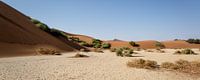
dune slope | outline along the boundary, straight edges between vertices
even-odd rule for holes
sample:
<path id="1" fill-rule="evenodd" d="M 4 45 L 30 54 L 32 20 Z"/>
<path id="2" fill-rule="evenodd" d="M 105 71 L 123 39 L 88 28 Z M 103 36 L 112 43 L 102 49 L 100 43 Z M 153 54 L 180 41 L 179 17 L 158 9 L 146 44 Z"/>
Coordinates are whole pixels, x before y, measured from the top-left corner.
<path id="1" fill-rule="evenodd" d="M 60 40 L 52 36 L 36 27 L 28 18 L 28 17 L 11 7 L 0 1 L 0 37 L 0 44 L 1 42 L 0 49 L 0 57 L 3 56 L 14 56 L 24 54 L 28 55 L 32 55 L 36 48 L 41 47 L 45 47 L 52 48 L 63 51 L 72 51 L 76 50 L 74 49 L 70 46 L 66 44 Z M 19 50 L 19 54 L 18 52 Z"/>

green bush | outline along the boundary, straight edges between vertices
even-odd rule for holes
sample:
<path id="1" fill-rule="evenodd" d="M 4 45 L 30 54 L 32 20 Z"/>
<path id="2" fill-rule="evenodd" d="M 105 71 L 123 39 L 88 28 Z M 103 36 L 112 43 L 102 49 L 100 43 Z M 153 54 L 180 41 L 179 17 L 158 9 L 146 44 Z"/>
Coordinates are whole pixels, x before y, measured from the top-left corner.
<path id="1" fill-rule="evenodd" d="M 111 45 L 110 43 L 103 43 L 102 46 L 102 48 L 107 49 L 108 49 L 112 46 Z"/>
<path id="2" fill-rule="evenodd" d="M 82 42 L 79 38 L 75 37 L 69 37 L 69 40 L 75 42 L 79 43 Z"/>
<path id="3" fill-rule="evenodd" d="M 46 32 L 50 32 L 50 28 L 45 24 L 41 22 L 38 20 L 31 18 L 31 22 L 33 22 L 37 27 Z"/>
<path id="4" fill-rule="evenodd" d="M 43 23 L 40 23 L 36 24 L 37 27 L 46 32 L 50 32 L 50 28 L 45 24 Z"/>
<path id="5" fill-rule="evenodd" d="M 93 39 L 92 43 L 95 44 L 101 44 L 103 42 L 101 40 L 97 39 Z"/>
<path id="6" fill-rule="evenodd" d="M 35 24 L 42 23 L 40 21 L 35 19 L 31 18 L 31 22 L 33 22 Z"/>
<path id="7" fill-rule="evenodd" d="M 134 43 L 136 42 L 130 41 L 129 44 L 134 47 L 139 47 L 139 44 Z"/>
<path id="8" fill-rule="evenodd" d="M 117 57 L 118 56 L 125 57 L 132 57 L 132 54 L 136 52 L 132 51 L 134 50 L 126 47 L 122 47 L 124 48 L 119 48 L 115 50 L 116 52 Z"/>
<path id="9" fill-rule="evenodd" d="M 89 47 L 93 47 L 94 46 L 84 41 L 83 41 L 79 43 L 81 46 Z"/>
<path id="10" fill-rule="evenodd" d="M 101 48 L 102 44 L 102 41 L 98 39 L 93 39 L 92 44 L 94 48 Z"/>
<path id="11" fill-rule="evenodd" d="M 50 34 L 57 37 L 61 36 L 67 39 L 68 39 L 68 35 L 66 34 L 62 31 L 52 28 L 51 30 L 50 28 Z"/>
<path id="12" fill-rule="evenodd" d="M 99 43 L 95 44 L 93 44 L 93 47 L 96 48 L 101 48 L 101 44 Z"/>
<path id="13" fill-rule="evenodd" d="M 160 42 L 156 42 L 155 45 L 157 48 L 162 48 L 160 49 L 165 48 L 165 45 Z"/>

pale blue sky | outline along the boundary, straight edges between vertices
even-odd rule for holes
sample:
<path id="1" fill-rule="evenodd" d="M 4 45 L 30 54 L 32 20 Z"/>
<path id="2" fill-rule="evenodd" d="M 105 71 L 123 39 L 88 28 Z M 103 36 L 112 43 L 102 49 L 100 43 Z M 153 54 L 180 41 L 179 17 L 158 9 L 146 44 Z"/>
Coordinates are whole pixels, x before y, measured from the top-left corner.
<path id="1" fill-rule="evenodd" d="M 200 0 L 3 0 L 3 1 L 25 14 L 32 17 L 42 21 L 51 27 L 56 28 L 63 30 L 67 32 L 88 35 L 93 37 L 107 40 L 115 38 L 125 40 L 168 40 L 178 38 L 184 39 L 189 38 L 200 38 Z"/>

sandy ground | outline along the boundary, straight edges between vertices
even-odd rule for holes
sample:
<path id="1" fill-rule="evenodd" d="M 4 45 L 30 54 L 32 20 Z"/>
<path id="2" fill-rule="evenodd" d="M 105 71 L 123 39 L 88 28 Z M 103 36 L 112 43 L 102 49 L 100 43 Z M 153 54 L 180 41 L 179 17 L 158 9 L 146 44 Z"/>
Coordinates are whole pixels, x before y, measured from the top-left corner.
<path id="1" fill-rule="evenodd" d="M 166 50 L 167 53 L 152 53 L 141 51 L 138 52 L 141 54 L 138 54 L 134 55 L 139 57 L 117 57 L 115 54 L 108 51 L 105 51 L 105 53 L 93 53 L 95 52 L 84 53 L 82 54 L 86 54 L 90 56 L 89 58 L 68 58 L 76 54 L 75 53 L 67 53 L 63 55 L 59 56 L 34 56 L 20 57 L 4 58 L 0 58 L 0 80 L 200 80 L 200 77 L 193 77 L 189 75 L 181 73 L 175 72 L 156 70 L 137 69 L 128 67 L 126 66 L 126 62 L 132 59 L 139 58 L 154 60 L 158 61 L 159 65 L 162 62 L 166 61 L 170 61 L 172 62 L 179 59 L 192 60 L 200 60 L 200 55 L 174 55 L 171 53 L 175 50 L 167 49 Z M 197 50 L 195 51 L 199 53 Z"/>

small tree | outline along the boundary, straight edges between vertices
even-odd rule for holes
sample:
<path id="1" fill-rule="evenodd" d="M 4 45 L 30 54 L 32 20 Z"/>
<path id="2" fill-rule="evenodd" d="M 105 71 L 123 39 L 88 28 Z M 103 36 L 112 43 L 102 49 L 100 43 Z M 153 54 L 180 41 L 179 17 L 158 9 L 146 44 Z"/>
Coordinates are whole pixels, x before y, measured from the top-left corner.
<path id="1" fill-rule="evenodd" d="M 134 43 L 136 42 L 130 41 L 129 44 L 134 47 L 139 47 L 139 44 Z"/>

